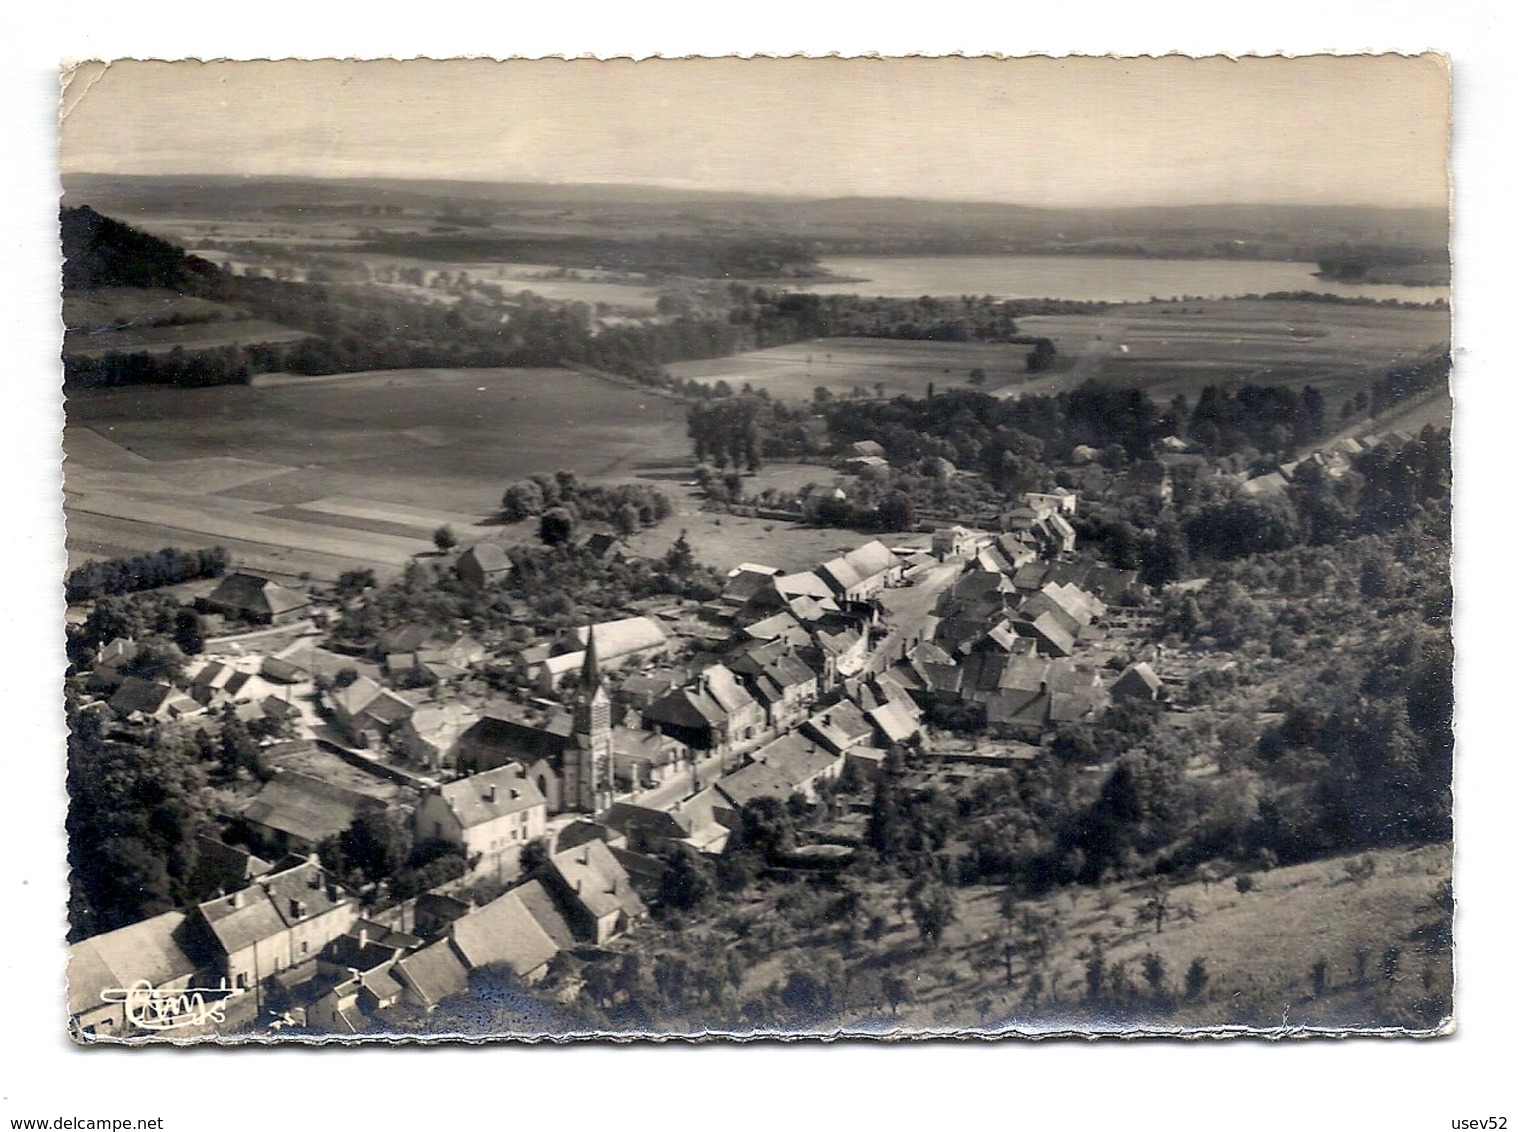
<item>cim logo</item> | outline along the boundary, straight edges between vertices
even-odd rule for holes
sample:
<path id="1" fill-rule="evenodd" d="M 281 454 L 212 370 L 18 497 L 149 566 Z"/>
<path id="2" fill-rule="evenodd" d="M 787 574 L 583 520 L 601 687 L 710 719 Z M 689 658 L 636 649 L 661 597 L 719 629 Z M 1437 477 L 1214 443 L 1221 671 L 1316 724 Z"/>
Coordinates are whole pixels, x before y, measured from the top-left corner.
<path id="1" fill-rule="evenodd" d="M 159 990 L 146 980 L 140 980 L 129 988 L 115 988 L 102 991 L 101 997 L 104 1002 L 124 1003 L 127 1022 L 140 1029 L 151 1031 L 163 1031 L 222 1022 L 226 1019 L 225 1007 L 228 1002 L 246 993 L 245 989 L 226 985 L 224 979 L 218 987 L 188 987 L 177 990 Z"/>

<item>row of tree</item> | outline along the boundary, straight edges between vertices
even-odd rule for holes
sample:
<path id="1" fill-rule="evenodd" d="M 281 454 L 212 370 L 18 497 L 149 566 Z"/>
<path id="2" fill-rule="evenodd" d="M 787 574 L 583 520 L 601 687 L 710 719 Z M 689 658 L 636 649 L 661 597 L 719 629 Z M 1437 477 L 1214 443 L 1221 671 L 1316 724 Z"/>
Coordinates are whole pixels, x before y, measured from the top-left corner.
<path id="1" fill-rule="evenodd" d="M 575 521 L 611 522 L 621 534 L 631 534 L 642 528 L 655 526 L 673 513 L 673 506 L 667 495 L 651 485 L 635 483 L 604 485 L 582 483 L 573 471 L 561 470 L 552 475 L 538 474 L 507 488 L 501 500 L 502 518 L 511 523 L 542 515 L 551 508 L 567 508 Z"/>
<path id="2" fill-rule="evenodd" d="M 69 572 L 65 583 L 66 599 L 71 604 L 158 588 L 202 578 L 215 578 L 223 574 L 229 562 L 229 556 L 223 547 L 214 547 L 200 550 L 163 549 L 151 554 L 86 562 Z"/>

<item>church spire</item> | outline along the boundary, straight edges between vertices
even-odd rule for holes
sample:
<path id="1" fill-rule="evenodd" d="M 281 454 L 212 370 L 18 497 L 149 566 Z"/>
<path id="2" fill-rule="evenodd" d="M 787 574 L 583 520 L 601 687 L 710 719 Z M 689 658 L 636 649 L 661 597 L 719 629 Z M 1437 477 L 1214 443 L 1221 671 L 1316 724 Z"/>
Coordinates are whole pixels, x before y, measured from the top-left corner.
<path id="1" fill-rule="evenodd" d="M 591 694 L 600 687 L 600 678 L 598 658 L 594 634 L 594 624 L 587 629 L 587 641 L 580 681 L 581 693 L 586 695 Z"/>

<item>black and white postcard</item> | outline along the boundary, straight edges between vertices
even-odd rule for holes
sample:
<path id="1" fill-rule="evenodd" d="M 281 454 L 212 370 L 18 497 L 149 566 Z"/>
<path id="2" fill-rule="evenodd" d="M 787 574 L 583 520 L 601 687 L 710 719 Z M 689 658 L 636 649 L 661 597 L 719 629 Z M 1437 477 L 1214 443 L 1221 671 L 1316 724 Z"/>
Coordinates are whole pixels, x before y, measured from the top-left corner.
<path id="1" fill-rule="evenodd" d="M 67 674 L 68 996 L 53 1027 L 82 1045 L 486 1040 L 1450 1034 L 1454 1026 L 1450 61 L 1433 54 L 1261 56 L 83 62 L 64 75 L 60 130 Z"/>

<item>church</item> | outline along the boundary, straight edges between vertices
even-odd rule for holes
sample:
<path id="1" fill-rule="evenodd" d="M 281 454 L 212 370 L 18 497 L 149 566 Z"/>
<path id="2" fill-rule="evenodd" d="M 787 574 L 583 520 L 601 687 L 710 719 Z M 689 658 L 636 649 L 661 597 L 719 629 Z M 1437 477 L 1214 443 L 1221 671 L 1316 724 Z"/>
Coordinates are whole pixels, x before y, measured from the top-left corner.
<path id="1" fill-rule="evenodd" d="M 594 629 L 588 637 L 578 685 L 570 710 L 538 725 L 504 717 L 504 709 L 487 713 L 458 738 L 457 763 L 464 774 L 477 774 L 518 762 L 546 800 L 550 813 L 569 811 L 599 813 L 612 803 L 616 728 L 612 722 L 612 702 L 604 686 Z"/>

